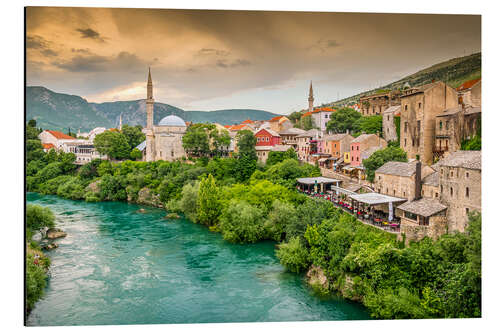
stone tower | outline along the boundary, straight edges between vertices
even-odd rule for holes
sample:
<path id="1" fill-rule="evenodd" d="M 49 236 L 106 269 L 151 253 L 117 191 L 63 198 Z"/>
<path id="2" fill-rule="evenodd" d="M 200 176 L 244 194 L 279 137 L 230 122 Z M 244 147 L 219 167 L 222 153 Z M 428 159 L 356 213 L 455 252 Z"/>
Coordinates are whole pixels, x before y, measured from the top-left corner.
<path id="1" fill-rule="evenodd" d="M 313 94 L 312 82 L 311 80 L 309 91 L 309 96 L 308 100 L 309 104 L 309 111 L 312 112 L 313 110 L 314 97 Z"/>
<path id="2" fill-rule="evenodd" d="M 146 106 L 147 120 L 146 127 L 144 130 L 146 137 L 146 161 L 153 161 L 155 154 L 155 141 L 153 129 L 154 105 L 153 92 L 153 88 L 151 76 L 150 67 L 148 72 L 147 93 Z"/>

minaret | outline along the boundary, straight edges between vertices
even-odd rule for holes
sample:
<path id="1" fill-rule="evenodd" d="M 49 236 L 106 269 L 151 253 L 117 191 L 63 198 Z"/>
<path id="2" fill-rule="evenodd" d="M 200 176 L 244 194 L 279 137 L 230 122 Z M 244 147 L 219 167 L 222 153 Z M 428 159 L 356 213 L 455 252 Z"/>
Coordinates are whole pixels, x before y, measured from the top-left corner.
<path id="1" fill-rule="evenodd" d="M 147 116 L 147 122 L 146 127 L 152 130 L 153 126 L 153 111 L 154 107 L 153 90 L 153 86 L 151 76 L 150 67 L 149 69 L 148 75 L 147 92 L 146 106 Z"/>
<path id="2" fill-rule="evenodd" d="M 313 94 L 312 82 L 311 80 L 309 91 L 309 96 L 308 100 L 309 104 L 309 111 L 312 112 L 313 110 L 314 97 Z"/>
<path id="3" fill-rule="evenodd" d="M 119 128 L 118 128 L 120 132 L 122 129 L 122 114 L 120 114 L 119 123 Z"/>
<path id="4" fill-rule="evenodd" d="M 147 90 L 146 109 L 147 115 L 147 119 L 146 128 L 143 130 L 146 135 L 146 161 L 155 161 L 155 142 L 153 124 L 153 112 L 154 108 L 153 89 L 150 68 L 149 69 L 148 75 Z"/>

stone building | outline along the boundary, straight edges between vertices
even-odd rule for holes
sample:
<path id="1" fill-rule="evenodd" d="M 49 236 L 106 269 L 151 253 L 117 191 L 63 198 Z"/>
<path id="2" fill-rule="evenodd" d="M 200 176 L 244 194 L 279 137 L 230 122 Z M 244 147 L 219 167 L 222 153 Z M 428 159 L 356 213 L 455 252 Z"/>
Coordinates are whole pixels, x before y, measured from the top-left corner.
<path id="1" fill-rule="evenodd" d="M 435 124 L 437 116 L 447 109 L 453 108 L 458 106 L 458 99 L 456 90 L 439 81 L 434 83 L 427 84 L 420 87 L 406 90 L 401 97 L 401 110 L 400 147 L 406 151 L 409 159 L 415 159 L 418 155 L 423 163 L 428 164 L 432 164 L 433 160 L 433 152 L 435 141 Z"/>
<path id="2" fill-rule="evenodd" d="M 408 162 L 389 161 L 375 171 L 374 186 L 375 191 L 379 193 L 406 199 L 410 201 L 420 198 L 421 192 L 421 182 L 420 180 L 435 172 L 431 167 L 423 165 L 418 161 Z"/>
<path id="3" fill-rule="evenodd" d="M 397 207 L 397 215 L 399 215 L 401 220 L 400 227 L 400 235 L 405 235 L 407 242 L 412 240 L 417 241 L 427 236 L 433 239 L 436 239 L 447 232 L 447 220 L 446 215 L 447 207 L 438 200 L 429 198 L 422 198 L 417 200 L 405 202 Z"/>
<path id="4" fill-rule="evenodd" d="M 458 96 L 459 96 L 459 100 L 463 105 L 471 107 L 481 107 L 481 78 L 478 79 L 470 80 L 464 83 L 457 88 Z"/>
<path id="5" fill-rule="evenodd" d="M 481 211 L 481 151 L 456 151 L 443 159 L 436 164 L 439 169 L 440 202 L 448 207 L 447 215 L 449 232 L 456 231 L 463 232 L 467 226 L 468 218 L 468 214 L 474 211 Z"/>
<path id="6" fill-rule="evenodd" d="M 309 156 L 317 152 L 318 141 L 323 137 L 323 133 L 317 129 L 312 129 L 302 134 L 297 135 L 297 149 L 298 147 L 297 153 L 299 160 L 309 161 Z"/>
<path id="7" fill-rule="evenodd" d="M 173 115 L 166 116 L 156 125 L 153 124 L 153 111 L 154 105 L 152 80 L 150 70 L 148 74 L 146 107 L 147 119 L 146 126 L 143 130 L 146 136 L 145 155 L 145 161 L 152 161 L 163 160 L 172 161 L 186 156 L 186 155 L 182 145 L 182 138 L 186 131 L 187 127 L 185 122 L 180 117 Z"/>
<path id="8" fill-rule="evenodd" d="M 291 127 L 291 128 L 284 130 L 279 132 L 281 139 L 282 144 L 286 145 L 290 145 L 296 150 L 298 150 L 298 140 L 297 136 L 306 132 L 305 130 L 298 128 Z"/>
<path id="9" fill-rule="evenodd" d="M 288 129 L 293 127 L 292 123 L 287 117 L 283 116 L 277 116 L 272 118 L 268 121 L 265 123 L 268 123 L 268 128 L 276 132 L 280 132 Z"/>
<path id="10" fill-rule="evenodd" d="M 422 177 L 422 197 L 427 198 L 439 199 L 440 197 L 439 180 L 439 173 L 435 171 L 430 174 L 424 177 Z"/>
<path id="11" fill-rule="evenodd" d="M 401 111 L 401 105 L 395 105 L 397 106 L 392 106 L 383 111 L 383 136 L 386 141 L 397 141 L 398 139 L 395 121 L 394 118 L 401 115 L 400 109 Z"/>
<path id="12" fill-rule="evenodd" d="M 380 115 L 388 108 L 392 106 L 396 106 L 400 104 L 400 91 L 390 91 L 361 97 L 360 100 L 361 110 L 361 114 L 365 116 Z"/>
<path id="13" fill-rule="evenodd" d="M 362 134 L 351 141 L 350 150 L 350 163 L 352 167 L 357 167 L 362 165 L 362 158 L 361 154 L 366 150 L 373 147 L 379 147 L 383 148 L 387 147 L 387 143 L 385 140 L 374 134 Z"/>

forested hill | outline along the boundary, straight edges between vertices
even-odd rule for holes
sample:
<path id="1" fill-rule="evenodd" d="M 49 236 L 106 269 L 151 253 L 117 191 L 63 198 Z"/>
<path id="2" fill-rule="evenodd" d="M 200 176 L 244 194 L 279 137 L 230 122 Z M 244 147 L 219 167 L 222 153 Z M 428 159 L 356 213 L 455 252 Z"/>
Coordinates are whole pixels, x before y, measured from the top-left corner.
<path id="1" fill-rule="evenodd" d="M 26 91 L 26 119 L 36 119 L 39 128 L 67 131 L 69 127 L 74 132 L 78 130 L 85 131 L 101 126 L 109 128 L 118 126 L 120 114 L 121 114 L 123 124 L 135 125 L 139 124 L 145 127 L 146 119 L 146 109 L 145 100 L 123 101 L 99 103 L 88 102 L 80 96 L 58 93 L 41 86 L 27 86 Z M 247 109 L 238 109 L 211 111 L 185 111 L 179 108 L 163 103 L 155 102 L 154 109 L 154 123 L 158 123 L 163 117 L 170 115 L 176 115 L 187 121 L 196 122 L 217 122 L 224 125 L 239 123 L 247 119 L 260 120 L 267 120 L 277 115 L 267 111 Z"/>
<path id="2" fill-rule="evenodd" d="M 451 59 L 434 65 L 402 78 L 389 84 L 342 99 L 335 102 L 325 104 L 325 106 L 339 106 L 358 102 L 360 97 L 364 95 L 369 95 L 375 93 L 380 90 L 391 89 L 400 89 L 408 83 L 411 87 L 418 86 L 433 82 L 431 80 L 442 81 L 455 88 L 465 81 L 481 77 L 481 52 L 467 56 Z"/>

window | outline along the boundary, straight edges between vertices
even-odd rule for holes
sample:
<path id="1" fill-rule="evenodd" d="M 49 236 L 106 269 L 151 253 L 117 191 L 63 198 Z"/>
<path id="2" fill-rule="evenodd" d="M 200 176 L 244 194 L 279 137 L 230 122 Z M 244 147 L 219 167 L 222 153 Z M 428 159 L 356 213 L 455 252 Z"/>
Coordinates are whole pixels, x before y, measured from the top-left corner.
<path id="1" fill-rule="evenodd" d="M 336 146 L 338 145 L 334 144 L 334 148 L 338 147 Z"/>
<path id="2" fill-rule="evenodd" d="M 408 122 L 405 122 L 404 128 L 404 132 L 406 133 L 408 128 Z"/>
<path id="3" fill-rule="evenodd" d="M 408 105 L 405 105 L 405 110 L 409 109 L 408 108 Z"/>
<path id="4" fill-rule="evenodd" d="M 403 197 L 406 197 L 406 192 L 403 192 Z"/>
<path id="5" fill-rule="evenodd" d="M 443 191 L 443 185 L 440 186 L 441 194 Z"/>
<path id="6" fill-rule="evenodd" d="M 397 195 L 396 194 L 396 191 L 394 189 L 393 191 L 393 196 Z"/>
<path id="7" fill-rule="evenodd" d="M 421 122 L 419 119 L 417 122 L 417 132 L 419 132 L 420 134 Z"/>
<path id="8" fill-rule="evenodd" d="M 469 208 L 465 208 L 465 212 L 468 216 L 469 212 Z"/>
<path id="9" fill-rule="evenodd" d="M 470 173 L 466 172 L 466 178 L 469 178 L 469 174 Z"/>
<path id="10" fill-rule="evenodd" d="M 389 122 L 389 115 L 387 115 L 387 119 Z"/>
<path id="11" fill-rule="evenodd" d="M 450 174 L 451 177 L 453 177 L 453 171 L 451 171 Z"/>
<path id="12" fill-rule="evenodd" d="M 445 174 L 444 173 L 444 169 L 441 169 L 441 175 Z"/>
<path id="13" fill-rule="evenodd" d="M 443 125 L 441 120 L 439 124 L 440 129 L 442 129 Z"/>
<path id="14" fill-rule="evenodd" d="M 386 194 L 388 194 L 388 188 L 386 188 Z"/>
<path id="15" fill-rule="evenodd" d="M 381 180 L 381 176 L 379 174 L 378 179 Z"/>
<path id="16" fill-rule="evenodd" d="M 466 195 L 465 193 L 466 198 L 469 198 L 469 187 L 466 187 Z"/>
<path id="17" fill-rule="evenodd" d="M 172 149 L 171 154 L 171 156 L 174 157 L 174 151 Z"/>
<path id="18" fill-rule="evenodd" d="M 436 191 L 435 195 L 435 198 L 438 198 L 438 193 Z"/>
<path id="19" fill-rule="evenodd" d="M 359 163 L 359 157 L 358 157 L 356 159 Z"/>
<path id="20" fill-rule="evenodd" d="M 404 142 L 404 143 L 405 148 L 407 144 L 407 140 L 405 137 Z"/>
<path id="21" fill-rule="evenodd" d="M 359 146 L 357 146 L 357 150 L 359 151 Z"/>
<path id="22" fill-rule="evenodd" d="M 453 197 L 453 189 L 454 188 L 450 187 L 450 196 Z"/>
<path id="23" fill-rule="evenodd" d="M 450 129 L 449 128 L 449 120 L 446 120 L 446 130 Z"/>
<path id="24" fill-rule="evenodd" d="M 328 114 L 325 114 L 325 119 L 328 119 Z"/>
<path id="25" fill-rule="evenodd" d="M 421 102 L 419 102 L 418 105 L 419 109 L 421 109 Z"/>
<path id="26" fill-rule="evenodd" d="M 411 219 L 416 221 L 417 219 L 417 215 L 409 212 L 404 211 L 406 212 L 404 214 L 406 218 Z"/>

